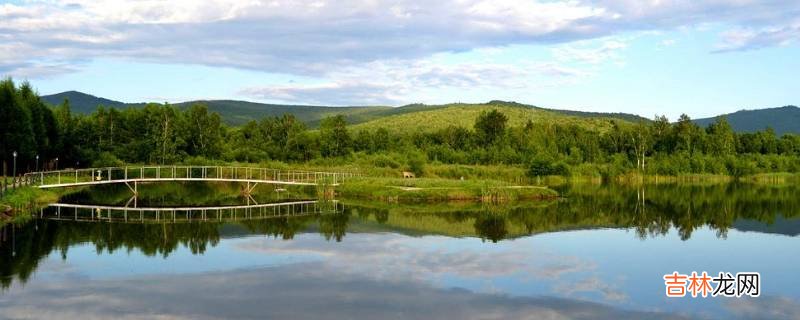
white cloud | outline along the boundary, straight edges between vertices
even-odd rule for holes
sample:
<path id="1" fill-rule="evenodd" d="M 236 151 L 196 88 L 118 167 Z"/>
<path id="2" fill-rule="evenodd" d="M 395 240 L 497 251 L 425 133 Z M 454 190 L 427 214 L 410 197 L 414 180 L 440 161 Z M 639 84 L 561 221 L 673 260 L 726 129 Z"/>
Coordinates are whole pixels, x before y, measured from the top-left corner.
<path id="1" fill-rule="evenodd" d="M 560 43 L 602 37 L 628 31 L 640 31 L 716 22 L 756 28 L 771 27 L 781 30 L 782 26 L 771 23 L 794 20 L 800 8 L 797 1 L 638 1 L 626 0 L 572 1 L 454 0 L 433 2 L 360 0 L 303 2 L 270 0 L 253 0 L 171 1 L 72 0 L 68 1 L 29 1 L 21 5 L 7 4 L 0 6 L 0 34 L 4 44 L 20 42 L 31 48 L 15 56 L 30 61 L 56 58 L 68 61 L 80 58 L 118 57 L 172 63 L 188 63 L 297 74 L 323 74 L 332 67 L 395 59 L 417 59 L 443 52 L 453 52 L 525 43 Z M 782 38 L 768 33 L 757 33 L 753 37 Z"/>
<path id="2" fill-rule="evenodd" d="M 560 46 L 552 50 L 553 54 L 558 60 L 565 61 L 577 61 L 592 64 L 597 64 L 605 62 L 609 60 L 620 60 L 618 52 L 626 48 L 627 44 L 621 40 L 606 40 L 599 46 L 594 46 L 585 42 Z"/>
<path id="3" fill-rule="evenodd" d="M 550 62 L 541 63 L 537 62 L 499 63 L 485 62 L 446 64 L 434 59 L 422 59 L 418 60 L 396 60 L 367 63 L 362 66 L 344 67 L 326 74 L 326 82 L 315 84 L 295 83 L 244 88 L 239 94 L 257 99 L 295 103 L 346 105 L 361 104 L 394 105 L 408 102 L 408 97 L 422 90 L 443 90 L 450 89 L 473 90 L 500 90 L 529 90 L 539 87 L 563 84 L 590 75 L 584 71 Z"/>
<path id="4" fill-rule="evenodd" d="M 722 37 L 724 41 L 717 45 L 717 52 L 738 51 L 760 49 L 765 47 L 780 46 L 784 46 L 796 41 L 800 40 L 800 24 L 775 28 L 766 28 L 758 30 L 750 29 L 738 29 L 725 32 Z"/>
<path id="5" fill-rule="evenodd" d="M 570 284 L 562 283 L 558 284 L 556 291 L 564 293 L 567 296 L 573 296 L 578 293 L 595 293 L 600 295 L 605 301 L 624 301 L 628 299 L 628 296 L 623 291 L 612 284 L 610 284 L 596 276 L 591 276 Z"/>
<path id="6" fill-rule="evenodd" d="M 597 0 L 548 1 L 542 0 L 448 0 L 429 2 L 401 0 L 288 1 L 282 0 L 134 1 L 112 0 L 35 0 L 0 6 L 0 74 L 27 77 L 42 77 L 80 70 L 84 62 L 105 58 L 162 63 L 174 63 L 226 67 L 315 78 L 317 84 L 265 85 L 242 90 L 246 95 L 305 103 L 352 104 L 406 102 L 406 94 L 433 88 L 488 88 L 521 90 L 572 82 L 593 72 L 568 65 L 573 62 L 595 65 L 608 62 L 624 64 L 620 55 L 627 45 L 621 34 L 667 30 L 718 24 L 730 29 L 722 37 L 717 51 L 745 50 L 787 44 L 800 38 L 800 2 L 792 0 L 715 0 L 681 1 Z M 520 61 L 512 62 L 476 61 L 447 66 L 433 58 L 438 55 L 466 52 L 489 52 L 520 44 L 559 45 L 552 50 L 558 61 Z M 551 78 L 530 81 L 538 76 Z"/>
<path id="7" fill-rule="evenodd" d="M 666 40 L 662 40 L 659 44 L 661 45 L 659 46 L 666 47 L 673 46 L 678 43 L 677 42 L 675 39 L 664 39 Z"/>

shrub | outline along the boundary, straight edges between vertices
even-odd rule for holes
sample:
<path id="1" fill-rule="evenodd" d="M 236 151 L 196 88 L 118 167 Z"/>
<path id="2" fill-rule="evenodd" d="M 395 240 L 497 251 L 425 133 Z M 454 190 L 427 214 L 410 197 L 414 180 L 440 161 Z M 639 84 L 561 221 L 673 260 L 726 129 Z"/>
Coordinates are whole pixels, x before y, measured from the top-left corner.
<path id="1" fill-rule="evenodd" d="M 409 155 L 408 164 L 408 170 L 412 172 L 418 176 L 422 176 L 424 172 L 424 166 L 426 162 L 425 156 L 420 153 L 416 152 Z"/>
<path id="2" fill-rule="evenodd" d="M 372 161 L 372 163 L 375 167 L 379 167 L 396 169 L 400 167 L 400 165 L 398 162 L 386 155 L 379 155 L 374 157 Z"/>
<path id="3" fill-rule="evenodd" d="M 547 158 L 541 157 L 537 157 L 532 160 L 528 167 L 528 171 L 527 173 L 529 177 L 548 176 L 552 175 L 556 175 L 569 176 L 569 169 L 567 165 L 562 161 L 554 161 Z"/>
<path id="4" fill-rule="evenodd" d="M 115 167 L 124 166 L 124 162 L 109 152 L 101 152 L 92 162 L 92 167 Z"/>

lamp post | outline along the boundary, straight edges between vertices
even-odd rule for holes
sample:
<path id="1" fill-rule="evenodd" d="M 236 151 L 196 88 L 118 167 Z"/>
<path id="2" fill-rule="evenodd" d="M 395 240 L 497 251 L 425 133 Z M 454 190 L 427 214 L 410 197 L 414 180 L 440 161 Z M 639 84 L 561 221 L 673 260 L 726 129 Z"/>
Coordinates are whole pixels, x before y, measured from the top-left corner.
<path id="1" fill-rule="evenodd" d="M 18 154 L 17 151 L 15 151 L 12 153 L 13 157 L 13 179 L 15 185 L 16 183 L 16 159 Z"/>
<path id="2" fill-rule="evenodd" d="M 38 153 L 35 157 L 36 161 L 36 172 L 40 171 L 39 170 L 39 156 Z"/>
<path id="3" fill-rule="evenodd" d="M 56 170 L 60 169 L 58 167 L 58 160 L 59 160 L 57 156 L 55 159 L 55 168 Z"/>

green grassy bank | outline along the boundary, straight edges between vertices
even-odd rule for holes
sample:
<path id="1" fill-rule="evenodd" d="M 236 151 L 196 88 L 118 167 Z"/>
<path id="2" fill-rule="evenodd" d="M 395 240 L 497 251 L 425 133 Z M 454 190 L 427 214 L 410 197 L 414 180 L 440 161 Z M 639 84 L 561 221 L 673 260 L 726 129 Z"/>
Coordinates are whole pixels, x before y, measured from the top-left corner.
<path id="1" fill-rule="evenodd" d="M 457 180 L 434 178 L 404 179 L 395 178 L 354 178 L 337 187 L 337 196 L 341 198 L 356 198 L 393 201 L 456 201 L 504 202 L 531 199 L 546 199 L 558 197 L 558 193 L 548 187 L 516 185 L 494 180 Z"/>
<path id="2" fill-rule="evenodd" d="M 8 222 L 25 220 L 30 217 L 29 213 L 33 210 L 42 206 L 58 201 L 61 194 L 55 191 L 45 190 L 30 186 L 26 186 L 8 190 L 5 196 L 0 199 L 0 225 Z"/>

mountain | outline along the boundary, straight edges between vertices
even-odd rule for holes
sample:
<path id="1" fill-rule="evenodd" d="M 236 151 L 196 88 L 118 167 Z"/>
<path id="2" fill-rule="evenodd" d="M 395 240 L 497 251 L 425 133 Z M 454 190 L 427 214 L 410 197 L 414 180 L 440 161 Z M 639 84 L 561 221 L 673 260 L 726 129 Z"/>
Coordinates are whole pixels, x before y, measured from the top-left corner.
<path id="1" fill-rule="evenodd" d="M 735 131 L 740 132 L 750 132 L 762 130 L 768 127 L 772 127 L 779 136 L 785 133 L 800 133 L 800 108 L 793 106 L 783 106 L 785 107 L 751 110 L 743 110 L 724 115 Z M 720 116 L 708 118 L 695 119 L 694 122 L 703 127 L 707 126 L 715 121 Z"/>
<path id="2" fill-rule="evenodd" d="M 41 96 L 41 99 L 46 103 L 53 105 L 60 105 L 65 99 L 69 100 L 71 109 L 73 112 L 84 113 L 92 113 L 100 104 L 107 107 L 124 108 L 134 104 L 129 104 L 122 102 L 112 100 L 98 97 L 88 94 L 76 91 L 67 91 L 65 92 L 49 95 Z"/>
<path id="3" fill-rule="evenodd" d="M 326 117 L 339 114 L 344 115 L 349 124 L 359 124 L 386 117 L 443 109 L 458 105 L 467 106 L 467 104 L 452 104 L 436 105 L 412 104 L 399 107 L 377 106 L 363 106 L 341 107 L 302 105 L 269 104 L 232 100 L 197 100 L 178 103 L 174 105 L 180 108 L 187 108 L 196 103 L 206 104 L 210 111 L 219 113 L 225 122 L 230 125 L 240 125 L 252 120 L 257 120 L 270 116 L 280 116 L 286 113 L 290 113 L 313 128 L 318 126 L 320 121 Z M 42 100 L 51 105 L 61 104 L 65 99 L 69 99 L 71 107 L 74 112 L 87 114 L 93 112 L 99 105 L 118 108 L 143 107 L 145 103 L 126 103 L 98 97 L 77 91 L 69 91 L 56 94 L 41 96 Z M 469 104 L 474 107 L 471 111 L 486 107 L 502 107 L 521 108 L 548 112 L 572 117 L 595 118 L 612 118 L 629 121 L 647 120 L 636 115 L 620 113 L 603 113 L 548 109 L 513 102 L 497 101 L 491 101 L 484 104 Z"/>
<path id="4" fill-rule="evenodd" d="M 210 111 L 219 113 L 225 122 L 230 125 L 240 125 L 252 120 L 258 120 L 265 117 L 274 116 L 281 116 L 286 113 L 294 114 L 300 120 L 312 127 L 318 126 L 319 122 L 326 117 L 338 114 L 344 115 L 350 123 L 359 123 L 379 117 L 382 112 L 395 108 L 383 106 L 355 107 L 342 107 L 268 104 L 231 100 L 199 100 L 178 103 L 174 105 L 182 109 L 187 108 L 194 104 L 199 103 L 207 105 Z M 69 91 L 50 95 L 40 96 L 43 101 L 51 105 L 58 105 L 68 98 L 73 112 L 87 114 L 95 111 L 98 106 L 112 107 L 120 109 L 134 107 L 143 107 L 146 103 L 128 103 L 102 98 L 76 91 Z"/>
<path id="5" fill-rule="evenodd" d="M 210 111 L 219 113 L 226 123 L 233 125 L 240 125 L 252 120 L 258 120 L 265 117 L 280 116 L 287 113 L 292 114 L 298 119 L 311 127 L 317 127 L 322 119 L 339 114 L 344 115 L 349 123 L 358 123 L 370 120 L 380 116 L 380 112 L 394 108 L 383 106 L 339 107 L 323 106 L 297 105 L 264 104 L 244 101 L 228 100 L 198 100 L 174 104 L 179 108 L 187 108 L 194 104 L 199 103 L 207 105 Z"/>

